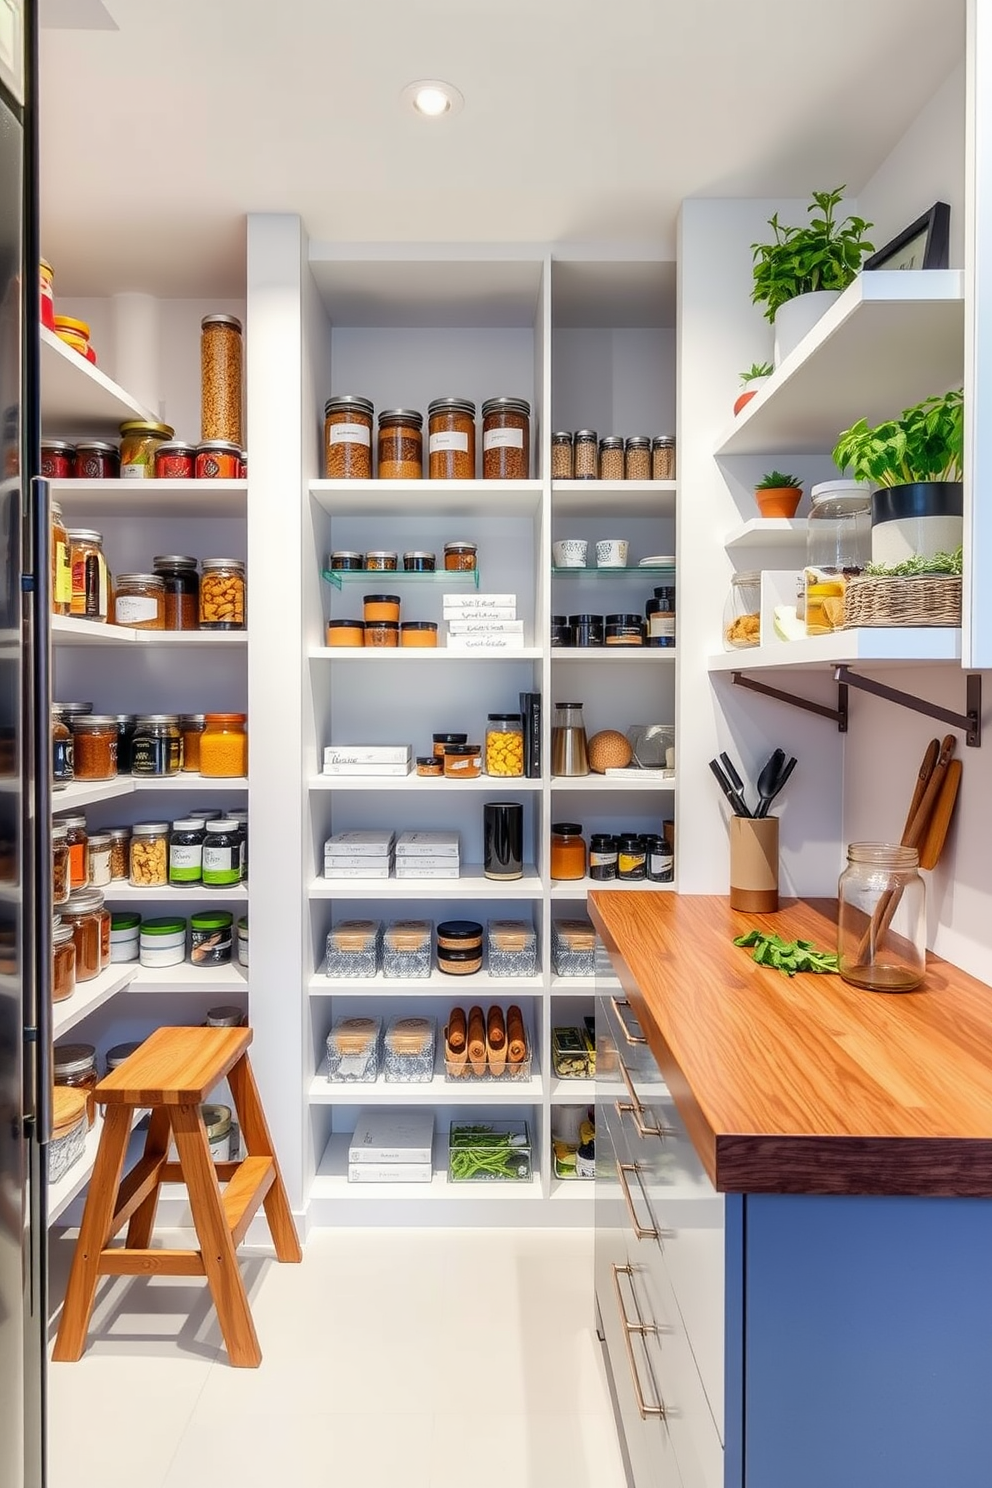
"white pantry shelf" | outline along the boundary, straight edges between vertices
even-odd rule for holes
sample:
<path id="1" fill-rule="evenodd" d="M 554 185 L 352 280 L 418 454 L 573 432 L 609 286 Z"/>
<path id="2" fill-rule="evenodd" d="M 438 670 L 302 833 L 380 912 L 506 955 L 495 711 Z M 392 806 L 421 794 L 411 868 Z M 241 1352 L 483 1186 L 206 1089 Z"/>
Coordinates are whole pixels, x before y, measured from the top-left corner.
<path id="1" fill-rule="evenodd" d="M 596 1085 L 594 1079 L 564 1079 L 552 1075 L 550 1096 L 552 1104 L 593 1105 L 596 1097 Z"/>
<path id="2" fill-rule="evenodd" d="M 807 518 L 750 518 L 727 534 L 723 546 L 729 553 L 758 549 L 787 549 L 791 551 L 799 551 L 805 548 L 807 529 Z"/>
<path id="3" fill-rule="evenodd" d="M 330 791 L 450 791 L 457 793 L 507 791 L 513 793 L 541 791 L 542 780 L 519 777 L 497 777 L 482 775 L 475 779 L 463 780 L 418 776 L 415 767 L 408 775 L 380 777 L 368 776 L 319 776 L 310 778 L 309 787 L 313 792 Z"/>
<path id="4" fill-rule="evenodd" d="M 605 512 L 617 517 L 675 517 L 677 484 L 673 481 L 556 480 L 552 482 L 552 515 L 575 517 L 590 516 L 601 518 Z"/>
<path id="5" fill-rule="evenodd" d="M 552 664 L 557 666 L 563 663 L 573 663 L 588 665 L 608 661 L 612 664 L 621 663 L 648 665 L 674 663 L 676 659 L 676 648 L 636 646 L 605 646 L 599 647 L 555 647 L 550 652 Z"/>
<path id="6" fill-rule="evenodd" d="M 309 487 L 313 501 L 329 514 L 408 518 L 414 513 L 419 517 L 507 517 L 534 516 L 540 508 L 544 486 L 540 480 L 521 481 L 343 480 L 313 480 Z"/>
<path id="7" fill-rule="evenodd" d="M 673 792 L 676 788 L 675 775 L 665 778 L 638 778 L 640 772 L 634 770 L 625 778 L 595 774 L 578 777 L 552 777 L 551 789 L 560 792 L 570 791 L 587 792 Z"/>
<path id="8" fill-rule="evenodd" d="M 152 914 L 161 915 L 169 912 L 170 906 L 177 907 L 185 902 L 207 903 L 218 909 L 246 903 L 248 899 L 248 886 L 243 884 L 232 887 L 205 887 L 201 884 L 192 884 L 180 886 L 159 886 L 152 888 L 136 887 L 126 883 L 114 881 L 102 890 L 109 903 L 132 903 L 148 906 Z"/>
<path id="9" fill-rule="evenodd" d="M 372 1105 L 376 1106 L 445 1105 L 509 1105 L 532 1104 L 542 1099 L 543 1089 L 541 1075 L 535 1074 L 527 1079 L 511 1079 L 504 1077 L 482 1080 L 459 1079 L 448 1081 L 443 1071 L 443 1063 L 429 1083 L 386 1082 L 381 1076 L 374 1082 L 337 1082 L 326 1079 L 326 1060 L 312 1080 L 309 1089 L 310 1105 Z"/>
<path id="10" fill-rule="evenodd" d="M 961 629 L 951 627 L 864 627 L 787 642 L 774 642 L 764 646 L 744 648 L 711 656 L 708 661 L 709 672 L 829 668 L 839 664 L 872 663 L 876 668 L 885 666 L 902 667 L 935 662 L 961 662 Z"/>
<path id="11" fill-rule="evenodd" d="M 120 422 L 128 419 L 157 420 L 157 414 L 145 408 L 99 369 L 70 347 L 45 326 L 40 326 L 41 365 L 41 411 L 43 432 L 47 435 L 104 435 L 117 438 Z"/>
<path id="12" fill-rule="evenodd" d="M 118 519 L 135 517 L 172 518 L 245 518 L 248 482 L 239 480 L 190 480 L 70 479 L 51 482 L 52 494 L 67 517 Z"/>
<path id="13" fill-rule="evenodd" d="M 51 619 L 52 641 L 56 646 L 110 646 L 135 645 L 158 647 L 181 647 L 195 649 L 220 646 L 247 646 L 247 634 L 246 630 L 236 631 L 147 631 L 69 616 L 52 615 Z"/>
<path id="14" fill-rule="evenodd" d="M 582 996 L 591 994 L 595 992 L 596 982 L 594 975 L 566 977 L 553 972 L 551 979 L 551 990 L 552 996 Z M 599 888 L 613 888 L 614 884 L 599 884 Z"/>
<path id="15" fill-rule="evenodd" d="M 481 865 L 461 864 L 459 879 L 438 879 L 428 878 L 407 880 L 353 877 L 330 880 L 320 877 L 313 880 L 310 886 L 310 899 L 432 899 L 481 898 L 539 900 L 542 896 L 542 882 L 534 865 L 525 865 L 523 878 L 509 882 L 486 879 Z"/>
<path id="16" fill-rule="evenodd" d="M 452 976 L 434 969 L 427 978 L 387 979 L 380 972 L 375 977 L 362 979 L 328 978 L 321 969 L 309 978 L 308 991 L 311 998 L 338 997 L 372 997 L 377 998 L 442 996 L 448 998 L 465 997 L 470 993 L 478 994 L 475 999 L 480 1001 L 542 995 L 545 980 L 542 974 L 523 977 L 491 977 L 486 971 L 463 976 Z"/>
<path id="17" fill-rule="evenodd" d="M 228 777 L 220 778 L 206 777 L 194 772 L 183 772 L 176 776 L 168 777 L 118 776 L 114 780 L 98 782 L 74 781 L 52 795 L 52 810 L 55 815 L 97 802 L 140 792 L 170 792 L 211 793 L 215 791 L 244 791 L 249 787 L 246 777 Z"/>
<path id="18" fill-rule="evenodd" d="M 57 815 L 89 804 L 130 794 L 134 792 L 134 779 L 129 776 L 120 776 L 108 781 L 74 781 L 58 790 L 53 790 L 51 799 L 53 815 Z"/>
<path id="19" fill-rule="evenodd" d="M 136 961 L 113 964 L 92 980 L 78 984 L 72 997 L 54 1005 L 52 1022 L 53 1036 L 59 1038 L 121 992 L 189 992 L 207 995 L 246 993 L 247 989 L 247 970 L 237 964 L 221 967 L 199 967 L 187 962 L 168 968 L 145 968 Z"/>
<path id="20" fill-rule="evenodd" d="M 675 892 L 675 883 L 658 883 L 647 880 L 633 881 L 616 880 L 596 881 L 587 877 L 580 880 L 553 882 L 550 891 L 552 899 L 566 899 L 585 898 L 588 892 L 594 890 L 602 890 L 626 892 L 639 891 L 654 893 Z"/>
<path id="21" fill-rule="evenodd" d="M 134 980 L 141 968 L 138 961 L 126 963 L 113 963 L 95 978 L 78 984 L 73 996 L 52 1006 L 52 1036 L 58 1039 L 102 1005 L 114 997 Z"/>
<path id="22" fill-rule="evenodd" d="M 434 648 L 402 647 L 342 647 L 310 646 L 308 654 L 311 659 L 382 664 L 394 663 L 411 664 L 453 662 L 474 665 L 479 662 L 494 663 L 541 659 L 543 654 L 540 648 L 531 646 L 495 651 L 466 651 L 451 649 L 441 646 Z"/>
<path id="23" fill-rule="evenodd" d="M 447 1174 L 447 1134 L 445 1130 L 435 1137 L 433 1158 L 434 1174 L 430 1184 L 373 1184 L 349 1183 L 347 1178 L 348 1158 L 351 1137 L 349 1133 L 333 1133 L 324 1150 L 310 1192 L 310 1202 L 324 1200 L 376 1201 L 388 1203 L 395 1219 L 395 1206 L 398 1200 L 405 1205 L 420 1200 L 431 1202 L 464 1201 L 467 1206 L 482 1203 L 500 1206 L 523 1200 L 539 1200 L 541 1196 L 540 1174 L 536 1170 L 529 1180 L 452 1183 Z"/>

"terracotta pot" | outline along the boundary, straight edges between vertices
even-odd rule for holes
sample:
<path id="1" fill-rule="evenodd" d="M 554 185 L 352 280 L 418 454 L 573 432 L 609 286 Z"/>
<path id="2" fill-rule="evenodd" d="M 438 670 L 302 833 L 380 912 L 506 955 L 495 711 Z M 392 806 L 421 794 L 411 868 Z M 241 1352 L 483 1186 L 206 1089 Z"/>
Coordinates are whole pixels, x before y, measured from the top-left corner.
<path id="1" fill-rule="evenodd" d="M 779 488 L 767 488 L 755 491 L 755 496 L 762 518 L 790 518 L 794 516 L 802 498 L 802 489 L 788 486 Z"/>
<path id="2" fill-rule="evenodd" d="M 756 396 L 757 389 L 752 388 L 740 394 L 735 401 L 733 407 L 733 413 L 735 417 L 747 403 Z"/>

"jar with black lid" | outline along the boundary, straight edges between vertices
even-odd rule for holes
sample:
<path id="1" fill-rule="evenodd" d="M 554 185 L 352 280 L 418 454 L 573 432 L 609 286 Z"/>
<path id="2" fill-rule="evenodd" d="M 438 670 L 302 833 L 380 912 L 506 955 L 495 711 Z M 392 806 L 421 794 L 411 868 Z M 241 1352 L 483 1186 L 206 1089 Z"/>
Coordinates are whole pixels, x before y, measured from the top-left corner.
<path id="1" fill-rule="evenodd" d="M 199 580 L 196 558 L 183 555 L 160 555 L 153 558 L 154 573 L 162 579 L 164 587 L 164 629 L 169 630 L 197 630 L 199 625 Z"/>
<path id="2" fill-rule="evenodd" d="M 231 818 L 218 818 L 207 823 L 203 845 L 202 880 L 205 886 L 220 888 L 237 886 L 241 880 L 241 842 L 239 824 Z"/>
<path id="3" fill-rule="evenodd" d="M 618 872 L 618 840 L 615 835 L 606 833 L 593 833 L 590 838 L 589 857 L 589 878 L 599 882 L 615 880 Z"/>
<path id="4" fill-rule="evenodd" d="M 429 479 L 475 479 L 475 422 L 476 410 L 474 402 L 454 397 L 445 397 L 432 400 L 428 407 Z"/>
<path id="5" fill-rule="evenodd" d="M 468 733 L 433 733 L 432 738 L 434 756 L 443 759 L 446 745 L 463 746 L 468 742 Z"/>
<path id="6" fill-rule="evenodd" d="M 127 774 L 132 772 L 133 766 L 133 745 L 136 726 L 136 714 L 112 715 L 117 728 L 117 762 L 119 774 Z"/>
<path id="7" fill-rule="evenodd" d="M 643 839 L 640 834 L 624 833 L 618 836 L 617 877 L 623 881 L 637 881 L 644 880 L 646 876 L 646 853 Z"/>
<path id="8" fill-rule="evenodd" d="M 179 774 L 181 767 L 181 738 L 177 715 L 139 715 L 136 720 L 132 759 L 132 773 L 141 776 L 165 777 Z"/>
<path id="9" fill-rule="evenodd" d="M 674 854 L 671 846 L 661 834 L 646 834 L 643 838 L 646 856 L 646 877 L 648 881 L 660 883 L 671 883 L 674 878 Z"/>
<path id="10" fill-rule="evenodd" d="M 168 876 L 170 884 L 183 887 L 189 884 L 200 884 L 202 876 L 202 855 L 205 832 L 203 824 L 195 818 L 182 818 L 173 821 L 169 841 L 169 857 Z"/>
<path id="11" fill-rule="evenodd" d="M 606 645 L 642 646 L 644 642 L 644 622 L 637 613 L 615 613 L 606 615 L 604 634 Z"/>
<path id="12" fill-rule="evenodd" d="M 580 614 L 567 617 L 571 633 L 571 644 L 576 647 L 598 647 L 604 645 L 604 620 L 602 615 L 592 614 Z"/>
<path id="13" fill-rule="evenodd" d="M 550 643 L 552 647 L 568 647 L 572 645 L 572 632 L 567 615 L 551 615 L 551 622 Z"/>
<path id="14" fill-rule="evenodd" d="M 60 705 L 53 703 L 51 711 L 52 717 L 52 749 L 53 789 L 61 789 L 74 780 L 73 759 L 74 755 L 72 734 L 61 713 Z"/>
<path id="15" fill-rule="evenodd" d="M 654 588 L 654 598 L 646 602 L 645 609 L 647 628 L 646 644 L 651 647 L 670 648 L 675 647 L 675 586 L 671 585 Z"/>
<path id="16" fill-rule="evenodd" d="M 97 1071 L 96 1050 L 94 1045 L 82 1043 L 55 1043 L 52 1054 L 53 1084 L 80 1089 L 86 1095 L 88 1128 L 92 1129 L 96 1116 L 96 1105 L 93 1094 L 99 1079 Z M 81 980 L 77 971 L 77 981 Z"/>
<path id="17" fill-rule="evenodd" d="M 393 409 L 380 412 L 378 423 L 378 475 L 380 479 L 421 479 L 423 475 L 423 417 L 418 411 L 409 409 Z"/>
<path id="18" fill-rule="evenodd" d="M 574 478 L 580 480 L 597 479 L 599 471 L 599 449 L 597 431 L 589 429 L 577 430 L 574 437 Z"/>

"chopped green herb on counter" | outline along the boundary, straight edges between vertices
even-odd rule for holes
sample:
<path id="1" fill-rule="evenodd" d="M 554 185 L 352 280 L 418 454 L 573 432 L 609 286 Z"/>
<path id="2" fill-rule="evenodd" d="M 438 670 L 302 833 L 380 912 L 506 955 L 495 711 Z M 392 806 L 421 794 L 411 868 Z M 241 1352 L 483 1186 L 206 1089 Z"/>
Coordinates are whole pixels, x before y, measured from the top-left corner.
<path id="1" fill-rule="evenodd" d="M 757 963 L 778 970 L 790 978 L 798 972 L 830 973 L 838 971 L 838 956 L 834 953 L 818 951 L 813 943 L 802 940 L 787 942 L 776 935 L 769 935 L 753 929 L 750 933 L 734 938 L 733 943 L 741 948 L 752 948 L 752 959 Z"/>

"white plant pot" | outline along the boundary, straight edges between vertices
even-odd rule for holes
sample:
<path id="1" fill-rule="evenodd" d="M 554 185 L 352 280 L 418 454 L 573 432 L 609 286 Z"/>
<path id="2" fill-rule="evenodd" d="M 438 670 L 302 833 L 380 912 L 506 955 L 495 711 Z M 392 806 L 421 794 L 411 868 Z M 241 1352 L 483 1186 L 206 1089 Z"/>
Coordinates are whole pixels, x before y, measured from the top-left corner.
<path id="1" fill-rule="evenodd" d="M 774 323 L 773 361 L 776 369 L 798 345 L 826 311 L 840 297 L 841 290 L 822 290 L 799 295 L 780 306 L 776 312 Z"/>

